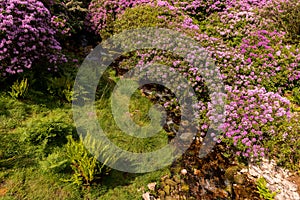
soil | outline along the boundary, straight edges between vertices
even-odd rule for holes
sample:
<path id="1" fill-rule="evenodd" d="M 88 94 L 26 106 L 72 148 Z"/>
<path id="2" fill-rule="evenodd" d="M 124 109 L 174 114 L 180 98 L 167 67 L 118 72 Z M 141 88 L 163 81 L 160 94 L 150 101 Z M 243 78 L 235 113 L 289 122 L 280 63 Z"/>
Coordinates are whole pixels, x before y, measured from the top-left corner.
<path id="1" fill-rule="evenodd" d="M 221 200 L 230 199 L 257 200 L 262 200 L 257 192 L 256 184 L 251 180 L 239 173 L 239 170 L 244 167 L 237 164 L 237 162 L 232 158 L 228 158 L 223 155 L 225 149 L 222 144 L 216 145 L 210 153 L 202 159 L 198 157 L 201 144 L 196 142 L 194 142 L 185 154 L 175 163 L 173 165 L 171 169 L 173 175 L 168 179 L 163 179 L 161 186 L 158 190 L 158 196 L 161 199 L 185 199 L 214 200 L 212 199 Z M 169 186 L 173 191 L 168 192 L 168 183 L 170 179 L 175 182 L 179 175 L 180 177 L 180 183 L 175 186 Z M 179 172 L 183 169 L 187 169 L 187 173 L 184 175 Z"/>

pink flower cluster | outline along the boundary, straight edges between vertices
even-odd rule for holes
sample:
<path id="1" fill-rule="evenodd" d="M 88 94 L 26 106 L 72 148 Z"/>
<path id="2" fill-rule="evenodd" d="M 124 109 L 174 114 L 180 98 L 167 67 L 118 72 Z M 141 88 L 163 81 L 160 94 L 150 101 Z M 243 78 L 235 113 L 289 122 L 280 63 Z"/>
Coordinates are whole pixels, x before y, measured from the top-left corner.
<path id="1" fill-rule="evenodd" d="M 97 32 L 107 27 L 107 23 L 114 21 L 118 16 L 124 13 L 127 8 L 132 8 L 139 5 L 150 5 L 154 7 L 163 7 L 170 11 L 176 12 L 180 15 L 184 15 L 184 20 L 182 24 L 183 28 L 199 30 L 199 27 L 193 23 L 193 20 L 182 12 L 184 7 L 178 7 L 178 2 L 171 3 L 167 1 L 159 0 L 121 0 L 95 0 L 90 3 L 89 8 L 89 18 L 92 28 Z"/>
<path id="2" fill-rule="evenodd" d="M 128 8 L 133 7 L 137 5 L 146 4 L 152 1 L 150 0 L 93 0 L 90 4 L 89 6 L 90 16 L 89 16 L 91 24 L 92 24 L 92 28 L 97 32 L 106 27 L 109 20 L 115 20 L 117 15 L 123 13 L 127 7 Z"/>
<path id="3" fill-rule="evenodd" d="M 120 18 L 126 9 L 147 4 L 155 8 L 160 7 L 178 15 L 176 19 L 158 16 L 166 21 L 166 28 L 174 28 L 192 37 L 200 43 L 215 61 L 216 67 L 211 72 L 221 70 L 221 77 L 226 85 L 228 103 L 225 107 L 226 119 L 220 127 L 223 133 L 222 137 L 215 137 L 215 141 L 222 141 L 235 150 L 237 155 L 248 157 L 252 156 L 257 157 L 266 155 L 267 150 L 264 146 L 264 141 L 281 134 L 280 126 L 285 127 L 290 117 L 290 102 L 282 96 L 282 90 L 292 87 L 300 78 L 300 56 L 299 47 L 285 43 L 286 34 L 280 30 L 272 29 L 267 26 L 271 19 L 265 19 L 261 14 L 277 3 L 290 0 L 218 0 L 206 1 L 202 0 L 170 1 L 152 0 L 128 1 L 118 0 L 114 1 L 94 0 L 90 6 L 91 21 L 96 32 L 106 28 L 108 23 Z M 186 60 L 158 50 L 137 51 L 134 57 L 119 63 L 119 67 L 129 71 L 128 63 L 134 63 L 136 68 L 142 71 L 145 64 L 158 63 L 166 65 L 166 71 L 159 72 L 148 70 L 149 74 L 159 75 L 164 78 L 168 77 L 168 71 L 177 70 L 187 79 L 194 90 L 199 101 L 191 107 L 198 111 L 193 114 L 199 122 L 199 129 L 202 135 L 214 123 L 222 122 L 222 115 L 211 115 L 218 112 L 218 105 L 222 105 L 223 96 L 209 96 L 206 79 L 209 75 L 203 74 L 203 69 L 193 63 L 197 55 L 189 54 Z M 177 113 L 179 105 L 178 99 L 169 96 L 162 105 L 169 111 Z M 187 43 L 185 47 L 193 50 Z M 171 84 L 175 80 L 170 79 Z M 277 6 L 279 10 L 282 8 Z"/>
<path id="4" fill-rule="evenodd" d="M 263 141 L 275 136 L 278 132 L 281 125 L 290 119 L 291 115 L 289 107 L 290 101 L 282 97 L 278 93 L 268 92 L 263 88 L 245 89 L 241 90 L 236 87 L 227 86 L 226 90 L 228 93 L 227 99 L 229 103 L 225 107 L 226 116 L 226 121 L 223 125 L 222 128 L 225 134 L 222 141 L 225 141 L 229 146 L 233 145 L 239 154 L 246 157 L 253 156 L 255 157 L 262 156 L 266 153 L 263 145 Z"/>
<path id="5" fill-rule="evenodd" d="M 31 68 L 33 64 L 42 61 L 53 63 L 53 67 L 58 63 L 66 61 L 65 57 L 60 53 L 61 47 L 59 43 L 55 38 L 56 31 L 53 28 L 51 22 L 51 16 L 49 12 L 42 3 L 36 0 L 2 0 L 0 3 L 0 61 L 1 59 L 0 67 L 0 71 L 3 75 L 20 73 L 27 69 Z"/>

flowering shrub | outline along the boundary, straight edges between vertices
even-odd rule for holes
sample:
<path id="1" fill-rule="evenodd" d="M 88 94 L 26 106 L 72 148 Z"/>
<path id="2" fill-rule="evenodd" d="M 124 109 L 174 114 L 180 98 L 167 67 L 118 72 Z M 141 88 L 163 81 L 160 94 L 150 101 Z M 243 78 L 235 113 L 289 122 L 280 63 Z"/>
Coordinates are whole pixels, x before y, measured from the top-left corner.
<path id="1" fill-rule="evenodd" d="M 266 7 L 262 12 L 261 15 L 266 18 L 268 23 L 265 24 L 266 28 L 273 29 L 277 29 L 286 32 L 286 36 L 285 41 L 289 43 L 295 44 L 299 44 L 300 40 L 300 2 L 297 0 L 272 0 Z"/>
<path id="2" fill-rule="evenodd" d="M 198 0 L 176 1 L 152 1 L 148 0 L 140 1 L 110 1 L 94 0 L 90 5 L 91 21 L 96 32 L 102 34 L 105 29 L 110 33 L 118 33 L 124 30 L 150 26 L 171 28 L 186 34 L 198 41 L 213 58 L 216 64 L 216 68 L 221 70 L 221 75 L 226 86 L 228 104 L 226 108 L 226 120 L 222 128 L 223 134 L 221 138 L 215 137 L 216 140 L 225 142 L 228 146 L 233 148 L 236 154 L 246 157 L 258 157 L 263 156 L 268 152 L 274 152 L 269 143 L 270 139 L 279 138 L 286 134 L 290 123 L 290 102 L 282 97 L 284 90 L 295 87 L 300 80 L 300 70 L 299 66 L 300 56 L 297 45 L 291 45 L 286 42 L 286 37 L 290 37 L 290 33 L 274 26 L 267 26 L 273 19 L 267 18 L 265 14 L 274 4 L 274 0 L 244 0 L 204 1 Z M 141 71 L 145 70 L 150 73 L 164 77 L 171 71 L 177 70 L 188 80 L 196 93 L 198 102 L 192 107 L 198 111 L 194 113 L 195 118 L 199 120 L 199 130 L 203 137 L 212 122 L 217 122 L 222 119 L 216 119 L 211 116 L 221 99 L 209 99 L 206 84 L 199 66 L 193 66 L 193 58 L 183 59 L 161 50 L 140 50 L 126 55 L 119 60 L 115 69 L 122 75 L 134 67 Z M 170 112 L 176 116 L 180 116 L 178 99 L 171 95 L 164 94 L 164 100 L 160 103 Z M 148 64 L 159 63 L 165 65 L 166 69 L 159 72 L 144 68 Z M 287 7 L 277 5 L 281 14 L 290 11 Z M 292 4 L 293 0 L 285 0 Z"/>
<path id="3" fill-rule="evenodd" d="M 249 67 L 239 69 L 239 73 L 242 74 L 249 75 L 249 78 L 252 85 L 261 85 L 265 87 L 268 91 L 278 91 L 278 88 L 283 88 L 287 87 L 294 82 L 298 81 L 300 78 L 300 68 L 299 64 L 300 58 L 300 54 L 299 50 L 295 46 L 285 45 L 283 44 L 283 40 L 284 34 L 276 31 L 271 32 L 264 30 L 259 30 L 259 31 L 251 33 L 249 37 L 243 39 L 243 41 L 240 47 L 241 51 L 244 56 L 245 62 Z"/>
<path id="4" fill-rule="evenodd" d="M 285 42 L 286 33 L 273 30 L 264 30 L 260 24 L 264 24 L 263 18 L 259 16 L 257 12 L 252 11 L 246 12 L 239 11 L 234 14 L 233 10 L 228 10 L 231 12 L 221 12 L 213 14 L 205 21 L 200 24 L 200 29 L 206 32 L 207 35 L 202 34 L 201 39 L 206 42 L 201 42 L 211 53 L 220 67 L 225 78 L 224 82 L 230 85 L 239 85 L 240 87 L 257 86 L 265 87 L 269 91 L 279 92 L 295 85 L 299 79 L 299 48 L 294 45 L 287 45 Z M 229 20 L 231 19 L 239 19 L 237 20 Z"/>
<path id="5" fill-rule="evenodd" d="M 115 0 L 110 1 L 102 0 L 94 0 L 90 3 L 89 7 L 90 15 L 90 21 L 92 24 L 92 28 L 97 32 L 106 27 L 108 23 L 109 23 L 115 20 L 117 15 L 123 13 L 126 8 L 133 7 L 137 5 L 148 3 L 152 0 L 137 0 L 139 1 L 133 0 L 121 0 L 113 1 Z"/>
<path id="6" fill-rule="evenodd" d="M 46 61 L 53 64 L 52 69 L 55 69 L 55 65 L 66 60 L 64 56 L 60 53 L 61 47 L 59 43 L 55 38 L 55 30 L 51 24 L 51 16 L 49 12 L 42 3 L 36 0 L 4 0 L 0 2 L 0 58 L 1 62 L 0 67 L 0 71 L 3 75 L 20 73 L 27 69 L 31 68 L 33 65 L 39 61 Z"/>
<path id="7" fill-rule="evenodd" d="M 87 4 L 86 0 L 81 0 L 83 1 L 77 0 L 63 0 L 59 1 L 47 0 L 42 0 L 43 3 L 46 4 L 52 16 L 51 20 L 56 29 L 58 34 L 57 35 L 61 40 L 65 40 L 66 38 L 70 38 L 69 36 L 76 34 L 80 31 L 84 29 L 84 24 L 87 11 L 88 4 Z"/>
<path id="8" fill-rule="evenodd" d="M 228 100 L 229 102 L 226 106 L 226 121 L 222 127 L 225 134 L 222 141 L 226 142 L 230 146 L 235 148 L 237 155 L 241 155 L 247 157 L 254 156 L 252 157 L 264 156 L 266 152 L 264 143 L 270 139 L 277 136 L 281 132 L 280 128 L 285 125 L 291 116 L 289 108 L 290 102 L 276 93 L 268 92 L 263 88 L 257 88 L 245 90 L 240 90 L 235 87 L 228 87 L 226 89 L 228 93 Z"/>
<path id="9" fill-rule="evenodd" d="M 198 30 L 199 28 L 193 21 L 189 16 L 169 5 L 165 6 L 166 5 L 151 4 L 146 5 L 140 5 L 130 9 L 126 9 L 123 14 L 120 14 L 113 24 L 114 25 L 113 32 L 118 33 L 125 30 L 138 28 L 145 27 L 159 27 L 164 28 L 175 29 L 182 32 L 188 32 L 192 30 Z"/>

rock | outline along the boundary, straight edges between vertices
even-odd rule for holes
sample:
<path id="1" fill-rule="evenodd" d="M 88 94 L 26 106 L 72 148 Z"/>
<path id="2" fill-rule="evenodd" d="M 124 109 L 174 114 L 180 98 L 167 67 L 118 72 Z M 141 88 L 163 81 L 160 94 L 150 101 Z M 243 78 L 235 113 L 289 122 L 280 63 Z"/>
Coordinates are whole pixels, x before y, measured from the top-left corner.
<path id="1" fill-rule="evenodd" d="M 146 186 L 148 186 L 149 190 L 154 191 L 155 190 L 156 182 L 152 182 L 154 183 L 150 183 Z"/>
<path id="2" fill-rule="evenodd" d="M 147 192 L 143 194 L 142 197 L 144 200 L 150 200 L 150 194 L 151 193 Z"/>
<path id="3" fill-rule="evenodd" d="M 238 174 L 234 175 L 234 176 L 233 180 L 234 178 L 234 183 L 241 184 L 243 184 L 245 181 L 244 175 L 240 174 Z"/>
<path id="4" fill-rule="evenodd" d="M 273 185 L 275 182 L 273 178 L 268 174 L 264 174 L 263 176 L 269 184 Z"/>
<path id="5" fill-rule="evenodd" d="M 297 185 L 288 180 L 291 174 L 289 170 L 276 166 L 276 162 L 274 160 L 268 161 L 267 159 L 263 159 L 259 166 L 249 162 L 249 166 L 248 173 L 249 171 L 248 178 L 256 180 L 259 176 L 263 176 L 266 180 L 267 182 L 267 186 L 272 192 L 276 192 L 275 199 L 278 200 L 286 200 L 284 199 L 293 200 L 300 200 L 300 197 L 298 191 L 297 193 L 298 188 Z"/>
<path id="6" fill-rule="evenodd" d="M 278 194 L 273 198 L 276 200 L 281 200 L 285 199 L 284 194 Z"/>
<path id="7" fill-rule="evenodd" d="M 296 200 L 299 200 L 300 199 L 300 195 L 298 193 L 294 192 L 292 198 Z"/>
<path id="8" fill-rule="evenodd" d="M 259 177 L 260 174 L 259 174 L 257 169 L 253 166 L 249 169 L 249 174 L 254 177 Z"/>
<path id="9" fill-rule="evenodd" d="M 187 170 L 186 169 L 182 169 L 181 172 L 182 175 L 186 175 L 187 174 Z"/>
<path id="10" fill-rule="evenodd" d="M 244 167 L 243 169 L 239 171 L 242 173 L 247 173 L 249 171 L 245 168 Z"/>
<path id="11" fill-rule="evenodd" d="M 275 183 L 280 183 L 282 180 L 279 178 L 274 177 L 273 179 Z"/>
<path id="12" fill-rule="evenodd" d="M 180 135 L 180 139 L 184 141 L 192 141 L 193 139 L 194 134 L 192 133 L 186 132 L 188 133 L 184 133 Z"/>

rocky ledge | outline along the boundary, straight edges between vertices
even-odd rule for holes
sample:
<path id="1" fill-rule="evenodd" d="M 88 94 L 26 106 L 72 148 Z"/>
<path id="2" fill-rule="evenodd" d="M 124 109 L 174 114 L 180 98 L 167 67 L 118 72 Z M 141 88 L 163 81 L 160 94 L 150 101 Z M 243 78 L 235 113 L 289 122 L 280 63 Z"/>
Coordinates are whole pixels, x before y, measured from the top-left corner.
<path id="1" fill-rule="evenodd" d="M 274 160 L 262 159 L 262 161 L 258 164 L 254 164 L 254 162 L 249 164 L 248 169 L 242 169 L 241 172 L 242 173 L 248 176 L 248 178 L 253 179 L 251 180 L 256 180 L 260 177 L 262 177 L 266 180 L 267 184 L 267 186 L 272 192 L 276 192 L 275 200 L 300 200 L 299 189 L 300 191 L 299 184 L 299 179 L 300 179 L 299 175 L 291 173 L 290 171 L 277 166 Z"/>

